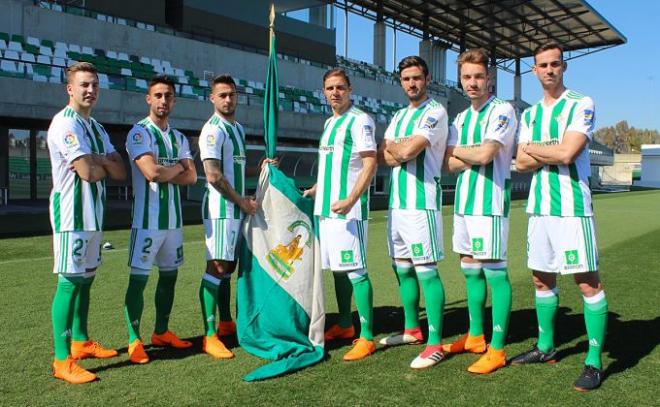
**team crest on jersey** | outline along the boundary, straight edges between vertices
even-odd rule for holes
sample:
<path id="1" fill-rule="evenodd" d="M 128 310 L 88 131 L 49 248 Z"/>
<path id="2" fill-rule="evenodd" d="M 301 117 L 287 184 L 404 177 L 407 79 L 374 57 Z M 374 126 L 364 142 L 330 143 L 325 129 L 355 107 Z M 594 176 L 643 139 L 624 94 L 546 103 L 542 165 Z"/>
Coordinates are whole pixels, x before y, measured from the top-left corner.
<path id="1" fill-rule="evenodd" d="M 138 132 L 137 132 L 132 135 L 132 141 L 134 145 L 142 144 L 143 138 L 142 134 Z"/>
<path id="2" fill-rule="evenodd" d="M 363 133 L 365 140 L 365 141 L 369 141 L 373 136 L 373 127 L 370 125 L 364 125 L 363 128 Z"/>
<path id="3" fill-rule="evenodd" d="M 64 143 L 66 147 L 70 149 L 71 148 L 77 147 L 79 145 L 78 140 L 75 134 L 71 133 L 69 133 L 65 135 L 64 139 Z"/>
<path id="4" fill-rule="evenodd" d="M 434 129 L 436 126 L 438 122 L 439 121 L 435 118 L 436 117 L 428 116 L 425 121 L 423 126 L 421 127 L 424 129 Z"/>
<path id="5" fill-rule="evenodd" d="M 593 125 L 594 115 L 594 111 L 589 109 L 585 109 L 584 112 L 584 125 L 587 126 L 591 126 Z"/>
<path id="6" fill-rule="evenodd" d="M 505 115 L 499 115 L 497 125 L 496 130 L 500 130 L 506 128 L 507 128 L 509 121 L 509 117 L 508 117 Z"/>
<path id="7" fill-rule="evenodd" d="M 216 145 L 217 140 L 215 136 L 216 135 L 210 134 L 206 136 L 206 142 L 207 146 L 212 147 Z"/>

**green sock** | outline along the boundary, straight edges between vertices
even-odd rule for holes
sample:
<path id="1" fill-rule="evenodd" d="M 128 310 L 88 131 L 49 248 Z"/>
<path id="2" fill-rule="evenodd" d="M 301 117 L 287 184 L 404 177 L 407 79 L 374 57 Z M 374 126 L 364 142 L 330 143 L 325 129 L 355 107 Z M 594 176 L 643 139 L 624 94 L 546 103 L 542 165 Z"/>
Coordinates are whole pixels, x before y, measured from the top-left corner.
<path id="1" fill-rule="evenodd" d="M 465 276 L 467 299 L 469 318 L 469 334 L 472 336 L 478 336 L 483 335 L 483 323 L 484 309 L 487 293 L 486 282 L 481 267 L 477 264 L 468 264 L 472 267 L 465 267 L 466 263 L 461 263 L 461 270 Z"/>
<path id="2" fill-rule="evenodd" d="M 129 338 L 129 344 L 138 339 L 140 339 L 140 323 L 144 304 L 143 293 L 148 280 L 148 274 L 131 274 L 129 278 L 129 282 L 125 297 L 125 303 L 124 312 L 128 330 Z"/>
<path id="3" fill-rule="evenodd" d="M 212 336 L 216 334 L 215 311 L 219 288 L 220 280 L 215 277 L 205 273 L 203 278 L 202 278 L 199 290 L 199 296 L 202 312 L 204 328 L 206 336 Z"/>
<path id="4" fill-rule="evenodd" d="M 353 324 L 351 312 L 351 303 L 353 291 L 353 287 L 346 273 L 342 272 L 333 272 L 335 286 L 335 290 L 338 307 L 339 318 L 338 319 L 338 325 L 343 328 L 351 327 Z"/>
<path id="5" fill-rule="evenodd" d="M 159 271 L 159 278 L 156 289 L 155 296 L 155 303 L 156 319 L 154 332 L 157 334 L 164 334 L 168 329 L 169 319 L 173 304 L 175 292 L 175 286 L 177 278 L 178 270 Z"/>
<path id="6" fill-rule="evenodd" d="M 404 329 L 411 329 L 419 327 L 419 302 L 420 294 L 417 276 L 411 263 L 393 263 L 392 265 L 399 284 L 399 290 L 404 313 Z"/>
<path id="7" fill-rule="evenodd" d="M 217 292 L 217 302 L 220 320 L 223 321 L 232 321 L 231 310 L 230 312 L 231 289 L 231 281 L 230 279 L 231 275 L 219 279 L 219 288 Z"/>
<path id="8" fill-rule="evenodd" d="M 602 292 L 591 298 L 584 297 L 584 315 L 587 334 L 589 341 L 589 348 L 585 361 L 585 365 L 591 365 L 599 369 L 602 368 L 601 356 L 604 343 L 607 326 L 608 310 L 608 303 L 603 290 Z"/>
<path id="9" fill-rule="evenodd" d="M 437 269 L 436 265 L 423 265 L 419 266 L 414 266 L 424 294 L 429 332 L 427 346 L 440 345 L 442 336 L 442 322 L 445 299 L 444 288 Z"/>
<path id="10" fill-rule="evenodd" d="M 72 327 L 72 340 L 77 341 L 85 341 L 89 340 L 87 325 L 89 310 L 91 286 L 96 276 L 94 275 L 90 277 L 82 278 L 79 292 L 75 297 L 73 318 Z"/>
<path id="11" fill-rule="evenodd" d="M 373 326 L 373 289 L 368 275 L 365 269 L 365 273 L 360 275 L 355 276 L 354 272 L 349 273 L 351 276 L 350 281 L 352 285 L 355 296 L 355 300 L 361 326 L 360 337 L 369 340 L 373 340 L 373 334 L 372 330 Z"/>
<path id="12" fill-rule="evenodd" d="M 554 348 L 554 326 L 556 314 L 558 309 L 559 299 L 558 295 L 553 291 L 536 291 L 536 311 L 538 324 L 539 336 L 537 346 L 542 352 L 548 352 Z"/>
<path id="13" fill-rule="evenodd" d="M 61 361 L 66 359 L 70 354 L 70 341 L 75 297 L 79 288 L 82 283 L 79 278 L 69 278 L 59 275 L 55 294 L 53 300 L 51 312 L 53 331 L 53 339 L 55 359 Z"/>
<path id="14" fill-rule="evenodd" d="M 502 267 L 496 268 L 484 267 L 484 273 L 492 292 L 491 303 L 492 301 L 492 322 L 493 328 L 492 332 L 491 345 L 495 350 L 499 350 L 503 349 L 505 344 L 507 335 L 511 310 L 512 298 L 512 292 L 506 265 Z"/>

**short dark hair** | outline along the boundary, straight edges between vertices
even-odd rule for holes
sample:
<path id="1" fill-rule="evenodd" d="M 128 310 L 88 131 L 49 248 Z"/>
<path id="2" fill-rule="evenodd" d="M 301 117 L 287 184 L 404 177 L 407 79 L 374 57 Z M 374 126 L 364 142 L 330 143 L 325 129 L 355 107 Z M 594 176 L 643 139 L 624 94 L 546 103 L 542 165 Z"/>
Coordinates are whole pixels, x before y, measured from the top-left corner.
<path id="1" fill-rule="evenodd" d="M 236 84 L 234 80 L 230 74 L 220 74 L 216 76 L 212 79 L 211 85 L 211 89 L 213 89 L 215 85 L 219 84 L 223 84 L 230 85 L 236 88 Z"/>
<path id="2" fill-rule="evenodd" d="M 535 49 L 534 52 L 534 59 L 536 63 L 536 56 L 541 53 L 550 50 L 554 49 L 558 49 L 560 52 L 560 56 L 563 61 L 563 50 L 562 46 L 558 43 L 553 41 L 549 42 L 547 42 L 542 44 Z"/>
<path id="3" fill-rule="evenodd" d="M 164 75 L 157 75 L 153 77 L 152 78 L 148 84 L 148 91 L 154 86 L 158 84 L 164 84 L 172 88 L 173 91 L 175 91 L 175 83 L 172 78 L 167 75 L 162 74 Z"/>
<path id="4" fill-rule="evenodd" d="M 429 73 L 427 64 L 421 57 L 417 56 L 407 56 L 400 61 L 398 65 L 398 70 L 399 74 L 404 70 L 410 67 L 416 66 L 421 68 L 423 71 L 425 76 L 428 76 Z"/>
<path id="5" fill-rule="evenodd" d="M 489 57 L 487 51 L 482 48 L 473 48 L 467 50 L 460 54 L 457 61 L 459 68 L 462 67 L 463 64 L 468 63 L 481 65 L 485 67 L 486 71 L 488 71 L 488 67 Z"/>
<path id="6" fill-rule="evenodd" d="M 67 83 L 69 83 L 74 74 L 78 72 L 88 72 L 94 74 L 98 77 L 98 71 L 96 67 L 92 63 L 86 62 L 76 62 L 70 66 L 66 69 Z"/>
<path id="7" fill-rule="evenodd" d="M 327 70 L 323 77 L 323 85 L 324 85 L 327 78 L 334 76 L 342 76 L 345 80 L 348 86 L 350 87 L 351 83 L 346 71 L 340 68 L 334 68 Z"/>

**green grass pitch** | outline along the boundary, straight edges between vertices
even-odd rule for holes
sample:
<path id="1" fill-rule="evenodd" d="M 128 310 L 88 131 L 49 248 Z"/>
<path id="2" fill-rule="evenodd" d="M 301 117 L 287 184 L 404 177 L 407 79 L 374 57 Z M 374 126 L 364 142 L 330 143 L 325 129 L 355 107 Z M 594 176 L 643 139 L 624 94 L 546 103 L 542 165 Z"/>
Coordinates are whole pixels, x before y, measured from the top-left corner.
<path id="1" fill-rule="evenodd" d="M 204 265 L 203 229 L 200 225 L 185 227 L 185 266 L 180 270 L 171 328 L 184 338 L 191 338 L 196 346 L 188 352 L 148 347 L 152 362 L 138 367 L 127 362 L 127 337 L 122 308 L 128 277 L 126 262 L 129 230 L 106 232 L 105 239 L 114 243 L 116 250 L 104 252 L 104 261 L 93 287 L 89 326 L 91 336 L 106 345 L 120 349 L 120 357 L 106 360 L 84 360 L 81 365 L 97 373 L 101 380 L 87 385 L 68 385 L 49 376 L 52 353 L 50 310 L 56 279 L 51 273 L 51 240 L 49 236 L 0 240 L 0 320 L 1 332 L 0 405 L 13 405 L 348 405 L 654 405 L 660 369 L 660 320 L 659 316 L 660 268 L 660 191 L 595 196 L 595 205 L 602 277 L 610 306 L 609 328 L 604 356 L 605 380 L 600 390 L 585 394 L 575 392 L 571 385 L 581 370 L 587 345 L 582 314 L 581 297 L 571 277 L 560 278 L 560 308 L 556 330 L 560 361 L 554 365 L 506 367 L 488 376 L 473 376 L 465 370 L 477 357 L 473 355 L 456 355 L 424 371 L 413 371 L 407 366 L 423 346 L 412 346 L 383 349 L 363 361 L 345 363 L 340 358 L 350 347 L 349 341 L 329 344 L 327 360 L 318 365 L 281 378 L 255 383 L 244 383 L 240 377 L 265 362 L 246 353 L 234 342 L 235 360 L 217 361 L 201 353 L 202 321 L 197 293 Z M 526 223 L 522 200 L 513 205 L 509 245 L 510 274 L 513 287 L 513 308 L 506 352 L 509 357 L 532 346 L 536 335 L 533 290 L 525 261 Z M 374 289 L 376 338 L 400 330 L 403 322 L 396 282 L 387 254 L 385 212 L 374 212 L 369 231 L 368 266 Z M 444 337 L 451 341 L 467 329 L 467 315 L 463 279 L 458 269 L 458 257 L 451 252 L 451 207 L 444 207 L 443 212 L 446 259 L 438 264 L 446 290 Z M 148 344 L 154 318 L 153 298 L 156 278 L 155 269 L 145 292 L 145 312 L 141 332 Z M 336 320 L 336 306 L 331 276 L 326 275 L 327 322 Z"/>

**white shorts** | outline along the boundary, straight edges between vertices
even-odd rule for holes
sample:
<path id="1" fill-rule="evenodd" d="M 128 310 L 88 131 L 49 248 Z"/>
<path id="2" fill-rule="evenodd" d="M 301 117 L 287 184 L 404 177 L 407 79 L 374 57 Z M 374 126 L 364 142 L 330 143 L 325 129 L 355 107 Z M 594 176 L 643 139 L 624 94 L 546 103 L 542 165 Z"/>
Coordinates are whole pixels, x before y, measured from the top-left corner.
<path id="1" fill-rule="evenodd" d="M 319 217 L 319 233 L 321 256 L 322 268 L 334 271 L 348 271 L 366 268 L 366 253 L 367 241 L 368 221 L 364 220 L 350 219 L 351 220 Z"/>
<path id="2" fill-rule="evenodd" d="M 595 227 L 592 217 L 530 216 L 528 226 L 528 267 L 533 270 L 555 273 L 568 274 L 594 271 L 598 271 L 598 255 L 596 242 Z"/>
<path id="3" fill-rule="evenodd" d="M 68 231 L 64 232 L 54 233 L 53 240 L 54 263 L 53 272 L 59 274 L 79 274 L 86 273 L 88 270 L 95 269 L 101 264 L 101 242 L 103 233 L 99 231 Z"/>
<path id="4" fill-rule="evenodd" d="M 442 216 L 440 212 L 435 210 L 392 209 L 388 210 L 388 245 L 390 258 L 411 259 L 414 264 L 436 263 L 444 258 L 443 247 L 443 235 Z"/>
<path id="5" fill-rule="evenodd" d="M 183 238 L 182 229 L 156 230 L 141 229 L 133 228 L 131 232 L 129 247 L 129 259 L 128 266 L 144 270 L 150 270 L 154 264 L 162 270 L 175 270 L 183 264 Z"/>
<path id="6" fill-rule="evenodd" d="M 507 243 L 509 228 L 509 218 L 501 216 L 476 216 L 455 214 L 453 221 L 453 251 L 460 254 L 469 255 L 476 259 L 483 259 L 506 260 L 507 252 Z"/>
<path id="7" fill-rule="evenodd" d="M 242 220 L 238 219 L 204 219 L 206 254 L 206 260 L 216 260 L 235 261 L 238 250 L 238 246 L 241 229 Z"/>

